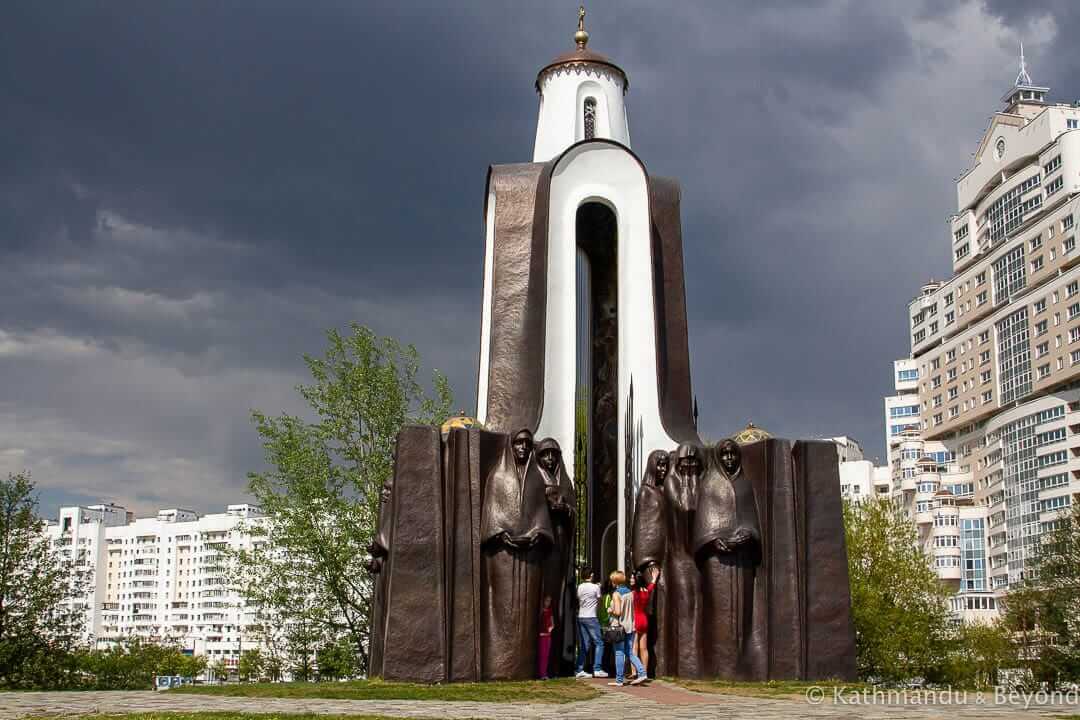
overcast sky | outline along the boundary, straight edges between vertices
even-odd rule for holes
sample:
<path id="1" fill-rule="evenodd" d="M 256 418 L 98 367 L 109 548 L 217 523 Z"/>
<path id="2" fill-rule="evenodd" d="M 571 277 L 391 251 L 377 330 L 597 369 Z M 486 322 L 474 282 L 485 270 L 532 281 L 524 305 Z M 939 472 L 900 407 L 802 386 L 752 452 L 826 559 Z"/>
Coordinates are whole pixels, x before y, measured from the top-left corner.
<path id="1" fill-rule="evenodd" d="M 245 498 L 246 473 L 263 462 L 249 411 L 300 412 L 295 385 L 305 379 L 301 353 L 322 351 L 324 329 L 358 322 L 417 345 L 427 364 L 449 374 L 461 409 L 474 410 L 482 273 L 482 205 L 487 165 L 531 160 L 537 105 L 535 71 L 571 47 L 578 2 L 129 2 L 16 0 L 0 4 L 0 473 L 31 470 L 49 516 L 60 503 L 114 500 L 141 513 L 170 505 L 208 511 Z M 1017 73 L 1017 44 L 1023 39 L 1033 79 L 1059 100 L 1080 98 L 1079 12 L 1072 3 L 808 2 L 620 2 L 589 2 L 590 47 L 615 59 L 631 76 L 629 108 L 633 147 L 652 173 L 680 178 L 693 372 L 703 434 L 716 439 L 752 421 L 784 437 L 851 434 L 874 456 L 883 455 L 883 396 L 891 391 L 891 361 L 908 353 L 906 304 L 926 279 L 949 273 L 947 217 L 955 208 L 954 178 L 966 168 L 990 116 Z"/>

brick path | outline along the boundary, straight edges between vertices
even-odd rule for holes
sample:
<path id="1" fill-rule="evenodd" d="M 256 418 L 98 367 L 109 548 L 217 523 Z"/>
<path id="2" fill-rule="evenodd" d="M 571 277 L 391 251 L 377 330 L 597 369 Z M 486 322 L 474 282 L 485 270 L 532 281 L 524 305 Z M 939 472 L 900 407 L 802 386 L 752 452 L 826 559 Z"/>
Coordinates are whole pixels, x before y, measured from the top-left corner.
<path id="1" fill-rule="evenodd" d="M 266 713 L 377 714 L 407 718 L 435 718 L 450 720 L 489 718 L 495 720 L 597 720 L 603 718 L 634 717 L 649 720 L 688 720 L 692 718 L 747 718 L 753 720 L 785 720 L 789 718 L 889 720 L 900 718 L 989 718 L 993 719 L 1048 718 L 1080 712 L 1080 707 L 1052 706 L 1023 709 L 1022 705 L 994 705 L 992 697 L 984 704 L 921 706 L 878 705 L 857 707 L 832 705 L 831 696 L 821 705 L 810 705 L 805 700 L 769 699 L 695 693 L 658 681 L 646 687 L 609 688 L 603 683 L 604 696 L 593 700 L 566 704 L 499 704 L 472 702 L 282 699 L 224 697 L 162 693 L 147 691 L 26 693 L 0 693 L 0 720 L 11 720 L 31 715 L 82 715 L 91 713 L 224 711 Z"/>

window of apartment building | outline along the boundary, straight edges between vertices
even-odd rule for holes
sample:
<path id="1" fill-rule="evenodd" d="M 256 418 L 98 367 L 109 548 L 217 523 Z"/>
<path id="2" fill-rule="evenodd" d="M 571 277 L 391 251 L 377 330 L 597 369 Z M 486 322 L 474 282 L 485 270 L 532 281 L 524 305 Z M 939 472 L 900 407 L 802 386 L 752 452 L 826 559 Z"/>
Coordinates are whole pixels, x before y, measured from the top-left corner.
<path id="1" fill-rule="evenodd" d="M 982 344 L 989 342 L 990 338 L 990 331 L 986 330 L 979 334 L 979 343 Z"/>
<path id="2" fill-rule="evenodd" d="M 976 283 L 976 287 L 983 285 L 986 281 L 986 271 L 977 274 L 975 278 Z"/>
<path id="3" fill-rule="evenodd" d="M 1031 261 L 1031 272 L 1034 273 L 1039 271 L 1043 268 L 1044 264 L 1043 256 L 1040 255 Z"/>
<path id="4" fill-rule="evenodd" d="M 1072 228 L 1074 224 L 1074 218 L 1072 215 L 1068 215 L 1063 218 L 1061 222 L 1061 226 L 1062 232 L 1066 231 Z"/>
<path id="5" fill-rule="evenodd" d="M 1075 350 L 1070 353 L 1070 365 L 1075 365 L 1080 363 L 1080 350 Z"/>
<path id="6" fill-rule="evenodd" d="M 916 344 L 920 343 L 925 340 L 926 334 L 926 329 L 920 329 L 914 334 L 913 339 Z"/>
<path id="7" fill-rule="evenodd" d="M 1054 475 L 1048 476 L 1040 479 L 1040 485 L 1041 489 L 1049 489 L 1066 486 L 1069 484 L 1069 473 L 1060 473 Z"/>
<path id="8" fill-rule="evenodd" d="M 1041 234 L 1040 234 L 1033 237 L 1029 242 L 1029 246 L 1032 251 L 1039 249 L 1042 246 L 1043 242 Z"/>
<path id="9" fill-rule="evenodd" d="M 1038 367 L 1038 378 L 1043 379 L 1049 377 L 1051 371 L 1049 363 Z"/>
<path id="10" fill-rule="evenodd" d="M 902 382 L 907 381 L 917 381 L 919 376 L 918 370 L 916 369 L 898 370 L 898 380 Z"/>
<path id="11" fill-rule="evenodd" d="M 988 299 L 988 292 L 984 290 L 976 295 L 976 307 L 980 306 L 986 303 Z"/>
<path id="12" fill-rule="evenodd" d="M 948 413 L 950 419 L 957 417 L 959 414 L 959 406 L 955 405 L 949 408 Z"/>
<path id="13" fill-rule="evenodd" d="M 944 295 L 944 301 L 943 303 L 945 307 L 953 306 L 954 298 L 953 293 L 950 292 Z"/>
<path id="14" fill-rule="evenodd" d="M 1047 306 L 1046 298 L 1042 298 L 1033 304 L 1033 314 L 1037 314 L 1045 311 Z"/>
<path id="15" fill-rule="evenodd" d="M 982 395 L 982 401 L 984 404 L 992 402 L 992 391 L 985 391 Z"/>
<path id="16" fill-rule="evenodd" d="M 957 368 L 951 368 L 947 370 L 946 377 L 946 382 L 951 382 L 955 380 L 957 376 Z"/>
<path id="17" fill-rule="evenodd" d="M 936 425 L 940 425 L 943 421 L 943 417 L 941 413 L 937 413 L 936 415 L 935 413 L 933 420 Z"/>
<path id="18" fill-rule="evenodd" d="M 1040 468 L 1052 466 L 1066 463 L 1068 460 L 1068 450 L 1060 450 L 1038 457 L 1038 465 Z"/>
<path id="19" fill-rule="evenodd" d="M 931 370 L 936 370 L 940 368 L 940 357 L 934 357 L 931 362 Z"/>
<path id="20" fill-rule="evenodd" d="M 1059 176 L 1054 180 L 1047 184 L 1045 188 L 1046 196 L 1049 197 L 1063 188 L 1063 176 Z"/>
<path id="21" fill-rule="evenodd" d="M 1031 370 L 1027 310 L 1026 306 L 1009 315 L 996 323 L 999 346 L 998 350 L 1000 390 L 1001 403 L 1006 404 L 1027 395 L 1031 389 Z"/>
<path id="22" fill-rule="evenodd" d="M 1071 252 L 1075 249 L 1075 236 L 1070 236 L 1063 242 L 1062 249 L 1062 254 L 1067 254 Z"/>
<path id="23" fill-rule="evenodd" d="M 1027 214 L 1042 206 L 1042 195 L 1040 194 L 1026 201 L 1022 200 L 1024 194 L 1039 186 L 1041 182 L 1041 174 L 1037 174 L 1028 178 L 1004 194 L 997 200 L 993 202 L 983 215 L 982 222 L 989 226 L 989 239 L 992 246 L 1004 239 L 1023 223 Z"/>
<path id="24" fill-rule="evenodd" d="M 1012 294 L 1024 288 L 1026 284 L 1024 272 L 1024 248 L 1022 243 L 1014 248 L 993 263 L 994 285 L 994 300 L 996 304 L 1007 301 Z M 978 300 L 986 294 L 982 293 L 977 299 L 980 305 L 984 300 Z"/>
<path id="25" fill-rule="evenodd" d="M 938 332 L 939 327 L 937 321 L 933 321 L 929 326 L 928 330 L 929 334 L 934 334 Z"/>
<path id="26" fill-rule="evenodd" d="M 942 397 L 939 393 L 939 395 L 935 395 L 932 401 L 932 406 L 935 408 L 942 406 Z"/>
<path id="27" fill-rule="evenodd" d="M 986 350 L 981 352 L 979 357 L 980 365 L 990 362 L 991 354 L 989 350 Z"/>
<path id="28" fill-rule="evenodd" d="M 1067 495 L 1046 499 L 1041 501 L 1041 512 L 1048 512 L 1062 509 L 1071 506 L 1071 497 Z"/>
<path id="29" fill-rule="evenodd" d="M 991 370 L 986 370 L 980 374 L 980 381 L 985 384 L 985 383 L 990 382 L 991 378 Z"/>
<path id="30" fill-rule="evenodd" d="M 1048 320 L 1043 320 L 1035 323 L 1035 332 L 1036 336 L 1040 336 L 1048 332 Z"/>
<path id="31" fill-rule="evenodd" d="M 1056 251 L 1054 248 L 1050 248 L 1049 253 L 1049 258 L 1052 263 L 1056 258 Z"/>
<path id="32" fill-rule="evenodd" d="M 1077 129 L 1079 125 L 1080 127 L 1080 123 L 1077 119 L 1070 118 L 1066 119 L 1067 129 Z"/>
<path id="33" fill-rule="evenodd" d="M 958 396 L 958 387 L 950 387 L 948 390 L 948 400 L 955 400 Z"/>
<path id="34" fill-rule="evenodd" d="M 1048 177 L 1050 175 L 1061 167 L 1061 158 L 1060 154 L 1050 160 L 1044 167 L 1044 176 Z"/>
<path id="35" fill-rule="evenodd" d="M 947 311 L 944 316 L 944 322 L 946 326 L 953 324 L 955 320 L 955 315 L 954 311 Z"/>
<path id="36" fill-rule="evenodd" d="M 969 228 L 966 223 L 954 232 L 954 243 L 962 240 L 968 236 L 969 232 Z"/>
<path id="37" fill-rule="evenodd" d="M 1049 354 L 1049 342 L 1044 342 L 1037 345 L 1035 349 L 1035 357 L 1040 358 L 1048 354 Z"/>
<path id="38" fill-rule="evenodd" d="M 933 317 L 937 315 L 937 303 L 930 305 L 927 309 L 927 317 Z"/>
<path id="39" fill-rule="evenodd" d="M 1072 304 L 1068 307 L 1067 312 L 1067 319 L 1071 320 L 1080 314 L 1080 302 Z"/>
<path id="40" fill-rule="evenodd" d="M 965 244 L 958 247 L 954 250 L 954 261 L 958 261 L 969 255 L 970 251 L 970 244 Z"/>
<path id="41" fill-rule="evenodd" d="M 956 349 L 951 349 L 946 352 L 946 363 L 952 363 L 956 358 Z"/>

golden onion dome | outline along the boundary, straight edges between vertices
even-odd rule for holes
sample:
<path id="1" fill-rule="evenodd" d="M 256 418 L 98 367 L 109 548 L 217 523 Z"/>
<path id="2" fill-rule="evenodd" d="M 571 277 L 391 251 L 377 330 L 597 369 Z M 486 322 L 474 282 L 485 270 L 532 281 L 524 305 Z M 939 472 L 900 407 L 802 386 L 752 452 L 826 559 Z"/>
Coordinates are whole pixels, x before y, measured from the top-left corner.
<path id="1" fill-rule="evenodd" d="M 748 422 L 747 426 L 733 437 L 736 443 L 743 445 L 767 439 L 772 438 L 772 434 L 763 429 L 756 426 L 752 422 Z"/>
<path id="2" fill-rule="evenodd" d="M 474 418 L 468 417 L 463 411 L 459 411 L 458 414 L 447 419 L 441 426 L 441 434 L 448 435 L 452 429 L 457 428 L 465 429 L 474 428 L 482 429 L 482 425 Z"/>

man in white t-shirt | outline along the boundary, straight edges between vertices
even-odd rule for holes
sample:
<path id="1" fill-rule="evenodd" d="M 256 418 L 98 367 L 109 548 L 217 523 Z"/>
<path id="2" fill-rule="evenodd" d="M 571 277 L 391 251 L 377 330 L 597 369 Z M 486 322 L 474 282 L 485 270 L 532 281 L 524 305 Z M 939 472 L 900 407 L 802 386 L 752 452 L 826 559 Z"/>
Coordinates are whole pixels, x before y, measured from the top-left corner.
<path id="1" fill-rule="evenodd" d="M 577 621 L 577 631 L 579 648 L 576 672 L 576 678 L 586 678 L 591 676 L 583 670 L 588 652 L 591 648 L 594 653 L 593 670 L 592 677 L 609 677 L 602 669 L 603 649 L 604 645 L 599 620 L 597 616 L 597 607 L 601 598 L 601 587 L 594 582 L 594 575 L 589 567 L 582 569 L 582 580 L 577 589 L 578 606 Z"/>

